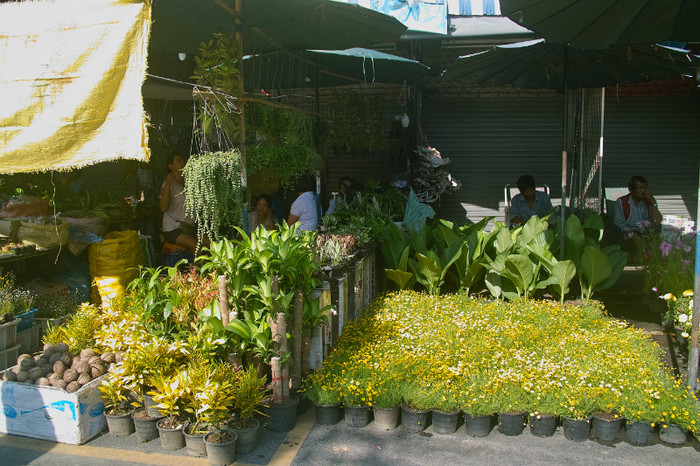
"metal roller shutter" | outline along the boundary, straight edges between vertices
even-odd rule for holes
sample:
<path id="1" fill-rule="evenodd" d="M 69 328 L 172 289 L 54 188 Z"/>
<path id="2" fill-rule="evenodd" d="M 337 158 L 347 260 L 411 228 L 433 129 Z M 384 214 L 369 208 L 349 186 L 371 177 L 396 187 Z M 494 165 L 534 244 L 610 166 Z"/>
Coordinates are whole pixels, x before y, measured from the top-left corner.
<path id="1" fill-rule="evenodd" d="M 639 96 L 617 97 L 610 91 L 606 99 L 605 146 L 603 165 L 603 181 L 607 187 L 621 186 L 625 187 L 630 176 L 637 174 L 647 177 L 650 189 L 657 199 L 662 214 L 696 217 L 697 203 L 698 174 L 700 155 L 700 96 L 670 97 L 651 97 Z"/>
<path id="2" fill-rule="evenodd" d="M 504 187 L 507 183 L 515 184 L 519 176 L 526 173 L 532 174 L 538 184 L 549 184 L 554 204 L 561 195 L 561 159 L 563 98 L 554 94 L 529 96 L 525 91 L 517 96 L 499 96 L 452 98 L 425 98 L 423 102 L 423 129 L 429 143 L 452 161 L 447 169 L 462 183 L 462 188 L 451 195 L 443 197 L 441 204 L 437 209 L 440 216 L 459 223 L 475 222 L 486 216 L 492 215 L 503 221 Z"/>

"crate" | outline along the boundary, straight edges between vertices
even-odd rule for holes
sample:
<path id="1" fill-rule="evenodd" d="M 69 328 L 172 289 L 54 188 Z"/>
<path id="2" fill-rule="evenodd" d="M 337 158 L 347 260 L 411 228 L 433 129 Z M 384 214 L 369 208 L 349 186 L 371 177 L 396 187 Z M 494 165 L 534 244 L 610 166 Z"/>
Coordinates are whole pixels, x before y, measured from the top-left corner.
<path id="1" fill-rule="evenodd" d="M 41 318 L 35 317 L 34 322 L 40 326 L 40 339 L 43 339 L 44 335 L 46 335 L 50 327 L 52 328 L 61 326 L 65 324 L 72 315 L 65 315 L 60 317 L 54 318 Z"/>
<path id="2" fill-rule="evenodd" d="M 20 345 L 20 354 L 33 354 L 41 349 L 40 343 L 41 329 L 41 325 L 37 323 L 29 329 L 17 332 L 16 343 Z"/>
<path id="3" fill-rule="evenodd" d="M 99 386 L 105 375 L 90 382 L 72 394 L 52 386 L 40 386 L 23 383 L 4 381 L 0 383 L 0 414 L 0 433 L 16 435 L 78 445 L 82 444 L 106 429 L 106 419 L 104 415 L 104 401 L 99 390 Z"/>
<path id="4" fill-rule="evenodd" d="M 2 325 L 0 325 L 0 351 L 10 348 L 15 345 L 16 342 L 17 326 L 20 321 L 18 318 L 13 321 Z"/>
<path id="5" fill-rule="evenodd" d="M 19 354 L 20 345 L 16 345 L 0 352 L 0 370 L 4 370 L 10 367 L 15 365 Z"/>
<path id="6" fill-rule="evenodd" d="M 37 309 L 31 309 L 26 312 L 22 314 L 16 316 L 20 321 L 17 326 L 17 330 L 18 332 L 29 329 L 33 326 L 35 314 L 37 313 Z"/>

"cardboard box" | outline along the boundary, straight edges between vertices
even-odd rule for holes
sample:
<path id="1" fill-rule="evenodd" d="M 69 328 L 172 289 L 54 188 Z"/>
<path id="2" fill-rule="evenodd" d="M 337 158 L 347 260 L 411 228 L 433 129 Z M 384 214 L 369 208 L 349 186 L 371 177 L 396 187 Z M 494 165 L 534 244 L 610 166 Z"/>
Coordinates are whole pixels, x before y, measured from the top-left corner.
<path id="1" fill-rule="evenodd" d="M 22 221 L 18 220 L 0 218 L 0 236 L 8 237 L 13 242 L 17 241 L 19 228 Z"/>
<path id="2" fill-rule="evenodd" d="M 78 445 L 88 441 L 106 428 L 106 419 L 104 415 L 104 401 L 98 388 L 104 376 L 90 382 L 74 393 L 68 393 L 61 389 L 15 382 L 0 382 L 0 432 L 3 433 Z"/>

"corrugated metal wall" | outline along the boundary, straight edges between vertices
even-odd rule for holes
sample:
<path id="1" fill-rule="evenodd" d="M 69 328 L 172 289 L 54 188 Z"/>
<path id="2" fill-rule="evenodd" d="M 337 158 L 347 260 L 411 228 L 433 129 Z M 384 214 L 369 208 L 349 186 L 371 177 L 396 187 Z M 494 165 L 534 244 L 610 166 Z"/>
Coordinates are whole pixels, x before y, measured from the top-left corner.
<path id="1" fill-rule="evenodd" d="M 518 96 L 474 96 L 459 98 L 423 98 L 423 129 L 429 143 L 452 161 L 447 169 L 462 183 L 462 189 L 449 196 L 443 198 L 437 213 L 441 216 L 462 224 L 466 221 L 475 222 L 488 215 L 497 216 L 497 220 L 503 220 L 504 186 L 508 183 L 515 184 L 520 174 L 529 173 L 534 176 L 537 184 L 546 184 L 550 186 L 552 198 L 560 197 L 562 126 L 563 99 L 555 95 L 539 95 L 531 96 L 524 92 Z"/>
<path id="2" fill-rule="evenodd" d="M 489 214 L 503 218 L 503 186 L 508 183 L 515 183 L 522 173 L 531 173 L 539 184 L 549 184 L 554 204 L 561 195 L 562 96 L 554 95 L 529 95 L 525 92 L 499 95 L 496 91 L 490 95 L 464 95 L 460 97 L 425 97 L 423 103 L 423 127 L 429 142 L 451 160 L 450 170 L 462 183 L 462 189 L 449 197 L 445 197 L 438 211 L 441 216 L 457 222 L 476 221 Z M 672 97 L 618 96 L 611 92 L 606 99 L 605 134 L 605 148 L 603 164 L 603 181 L 605 186 L 625 186 L 629 176 L 637 173 L 648 177 L 650 188 L 659 202 L 662 213 L 695 217 L 697 201 L 698 167 L 700 152 L 700 96 Z"/>
<path id="3" fill-rule="evenodd" d="M 631 96 L 619 97 L 609 91 L 606 100 L 605 138 L 603 166 L 603 181 L 607 187 L 626 186 L 628 178 L 636 173 L 645 176 L 649 183 L 649 188 L 656 197 L 662 214 L 690 216 L 695 219 L 697 207 L 698 174 L 700 155 L 700 96 L 664 97 Z"/>

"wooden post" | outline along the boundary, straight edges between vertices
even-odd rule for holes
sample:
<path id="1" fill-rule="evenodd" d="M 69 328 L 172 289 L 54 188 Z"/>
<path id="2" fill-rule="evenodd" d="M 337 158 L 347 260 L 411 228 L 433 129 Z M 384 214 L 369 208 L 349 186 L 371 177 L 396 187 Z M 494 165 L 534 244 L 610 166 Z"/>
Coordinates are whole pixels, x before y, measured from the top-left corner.
<path id="1" fill-rule="evenodd" d="M 293 346 L 292 361 L 292 373 L 291 384 L 292 388 L 297 389 L 301 387 L 302 365 L 302 358 L 303 308 L 304 296 L 302 290 L 297 290 L 295 294 L 293 321 L 293 326 L 291 334 Z"/>
<path id="2" fill-rule="evenodd" d="M 288 341 L 286 336 L 287 332 L 285 313 L 277 313 L 277 334 L 279 337 L 279 344 L 278 355 L 280 356 L 289 352 Z M 282 364 L 281 368 L 282 372 L 282 388 L 281 386 L 283 400 L 286 400 L 289 396 L 289 362 Z"/>
<path id="3" fill-rule="evenodd" d="M 271 368 L 272 381 L 273 403 L 278 404 L 282 403 L 283 399 L 282 386 L 283 388 L 282 379 L 282 373 L 280 365 L 280 357 L 276 356 L 271 358 L 270 366 Z"/>
<path id="4" fill-rule="evenodd" d="M 223 275 L 219 275 L 218 278 L 219 302 L 219 306 L 221 322 L 224 327 L 228 325 L 229 321 L 229 312 L 227 292 L 227 278 Z"/>

